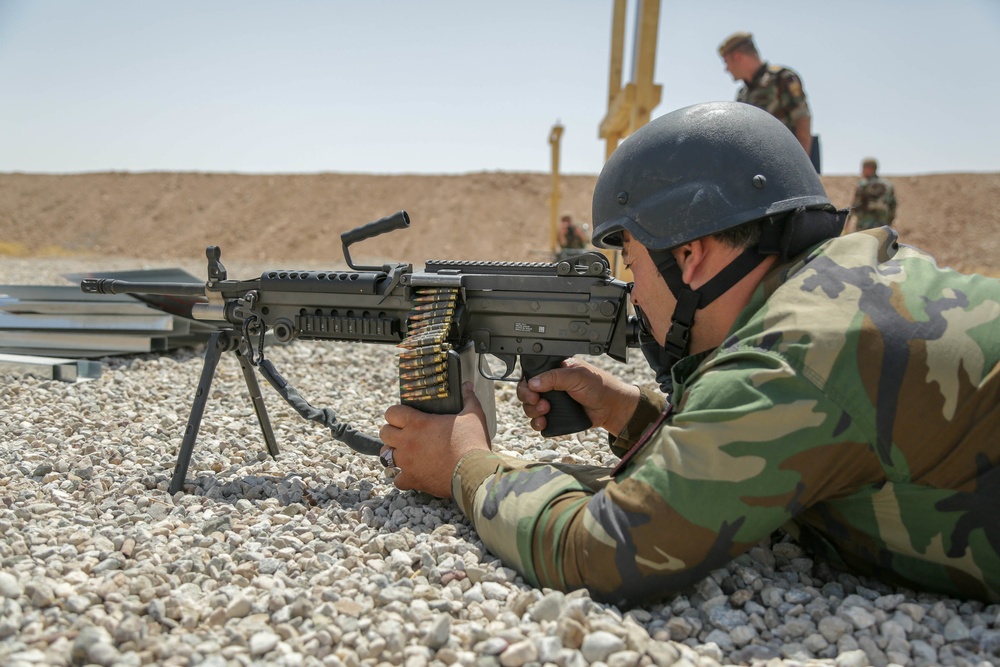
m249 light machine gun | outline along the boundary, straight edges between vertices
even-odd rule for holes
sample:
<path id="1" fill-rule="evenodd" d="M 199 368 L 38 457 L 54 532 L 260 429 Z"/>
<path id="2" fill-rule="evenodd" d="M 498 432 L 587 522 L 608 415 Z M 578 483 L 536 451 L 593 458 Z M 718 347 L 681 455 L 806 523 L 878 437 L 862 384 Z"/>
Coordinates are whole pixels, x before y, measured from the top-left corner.
<path id="1" fill-rule="evenodd" d="M 472 379 L 490 423 L 491 434 L 495 433 L 494 380 L 510 380 L 519 359 L 523 376 L 530 377 L 561 365 L 563 360 L 577 354 L 604 355 L 626 362 L 627 348 L 637 346 L 637 328 L 627 309 L 629 285 L 613 278 L 605 256 L 589 252 L 558 263 L 427 261 L 423 271 L 414 271 L 411 264 L 387 264 L 380 267 L 354 265 L 349 250 L 351 244 L 411 225 L 405 210 L 341 234 L 344 257 L 350 270 L 313 271 L 271 270 L 252 280 L 229 280 L 218 246 L 207 247 L 208 279 L 204 285 L 130 282 L 108 279 L 86 279 L 80 285 L 86 293 L 167 295 L 204 297 L 191 308 L 194 319 L 229 323 L 210 336 L 205 362 L 170 485 L 171 494 L 182 490 L 217 364 L 223 352 L 232 351 L 238 357 L 269 454 L 276 457 L 278 449 L 253 368 L 302 416 L 329 427 L 335 438 L 362 454 L 377 455 L 383 443 L 339 421 L 331 410 L 314 408 L 279 374 L 264 353 L 265 334 L 270 331 L 279 343 L 300 339 L 348 341 L 398 345 L 400 402 L 433 414 L 458 413 L 462 408 L 461 382 Z M 564 392 L 550 392 L 545 396 L 552 406 L 543 435 L 550 437 L 579 431 L 592 426 L 583 409 Z M 500 358 L 506 369 L 495 375 L 484 355 Z"/>

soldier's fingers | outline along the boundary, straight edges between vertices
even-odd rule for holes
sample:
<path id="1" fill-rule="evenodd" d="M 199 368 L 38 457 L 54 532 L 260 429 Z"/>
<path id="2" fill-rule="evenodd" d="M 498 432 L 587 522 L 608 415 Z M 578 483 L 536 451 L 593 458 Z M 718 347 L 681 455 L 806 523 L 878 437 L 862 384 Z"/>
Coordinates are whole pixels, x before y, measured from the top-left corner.
<path id="1" fill-rule="evenodd" d="M 537 402 L 532 404 L 526 403 L 522 403 L 522 409 L 525 415 L 530 418 L 535 418 L 545 416 L 550 410 L 551 406 L 547 400 L 540 398 Z"/>
<path id="2" fill-rule="evenodd" d="M 384 418 L 387 423 L 398 428 L 404 428 L 417 418 L 418 420 L 423 413 L 410 407 L 401 405 L 395 405 L 389 407 L 384 414 Z"/>
<path id="3" fill-rule="evenodd" d="M 393 483 L 396 488 L 403 491 L 410 490 L 414 488 L 410 481 L 409 477 L 401 468 L 393 479 Z"/>
<path id="4" fill-rule="evenodd" d="M 540 395 L 536 392 L 529 388 L 527 379 L 523 378 L 516 384 L 516 394 L 518 399 L 521 403 L 533 405 L 538 402 Z"/>

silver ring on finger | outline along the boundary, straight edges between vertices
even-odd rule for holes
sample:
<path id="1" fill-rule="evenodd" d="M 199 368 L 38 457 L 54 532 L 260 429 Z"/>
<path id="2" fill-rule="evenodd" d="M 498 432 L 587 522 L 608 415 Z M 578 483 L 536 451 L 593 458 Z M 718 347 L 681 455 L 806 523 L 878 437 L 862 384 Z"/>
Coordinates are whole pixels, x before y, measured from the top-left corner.
<path id="1" fill-rule="evenodd" d="M 379 458 L 384 467 L 388 468 L 391 467 L 396 467 L 394 460 L 394 448 L 388 448 L 387 450 L 379 455 Z"/>

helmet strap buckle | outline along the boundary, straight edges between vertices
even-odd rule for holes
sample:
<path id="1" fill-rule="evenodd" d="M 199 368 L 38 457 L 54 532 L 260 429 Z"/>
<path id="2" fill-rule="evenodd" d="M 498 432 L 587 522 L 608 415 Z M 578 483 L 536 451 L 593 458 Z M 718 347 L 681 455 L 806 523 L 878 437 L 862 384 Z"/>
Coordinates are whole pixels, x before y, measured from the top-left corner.
<path id="1" fill-rule="evenodd" d="M 671 319 L 671 326 L 666 335 L 664 343 L 664 347 L 670 355 L 676 359 L 682 358 L 687 355 L 690 342 L 690 333 L 693 326 L 695 315 L 700 303 L 702 294 L 686 287 L 678 291 L 677 299 L 678 301 Z"/>
<path id="2" fill-rule="evenodd" d="M 673 319 L 671 326 L 666 335 L 664 347 L 671 355 L 677 358 L 683 358 L 690 343 L 690 332 L 691 326 L 678 321 L 677 319 Z"/>

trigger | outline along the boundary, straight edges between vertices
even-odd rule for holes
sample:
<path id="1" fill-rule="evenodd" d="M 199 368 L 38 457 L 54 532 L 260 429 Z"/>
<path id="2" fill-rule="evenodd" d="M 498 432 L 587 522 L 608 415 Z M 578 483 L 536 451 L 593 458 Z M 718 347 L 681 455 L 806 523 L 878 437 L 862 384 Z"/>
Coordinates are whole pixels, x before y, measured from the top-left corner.
<path id="1" fill-rule="evenodd" d="M 503 355 L 498 357 L 505 363 L 506 367 L 505 372 L 503 376 L 504 379 L 508 378 L 514 371 L 516 358 L 512 356 Z"/>

